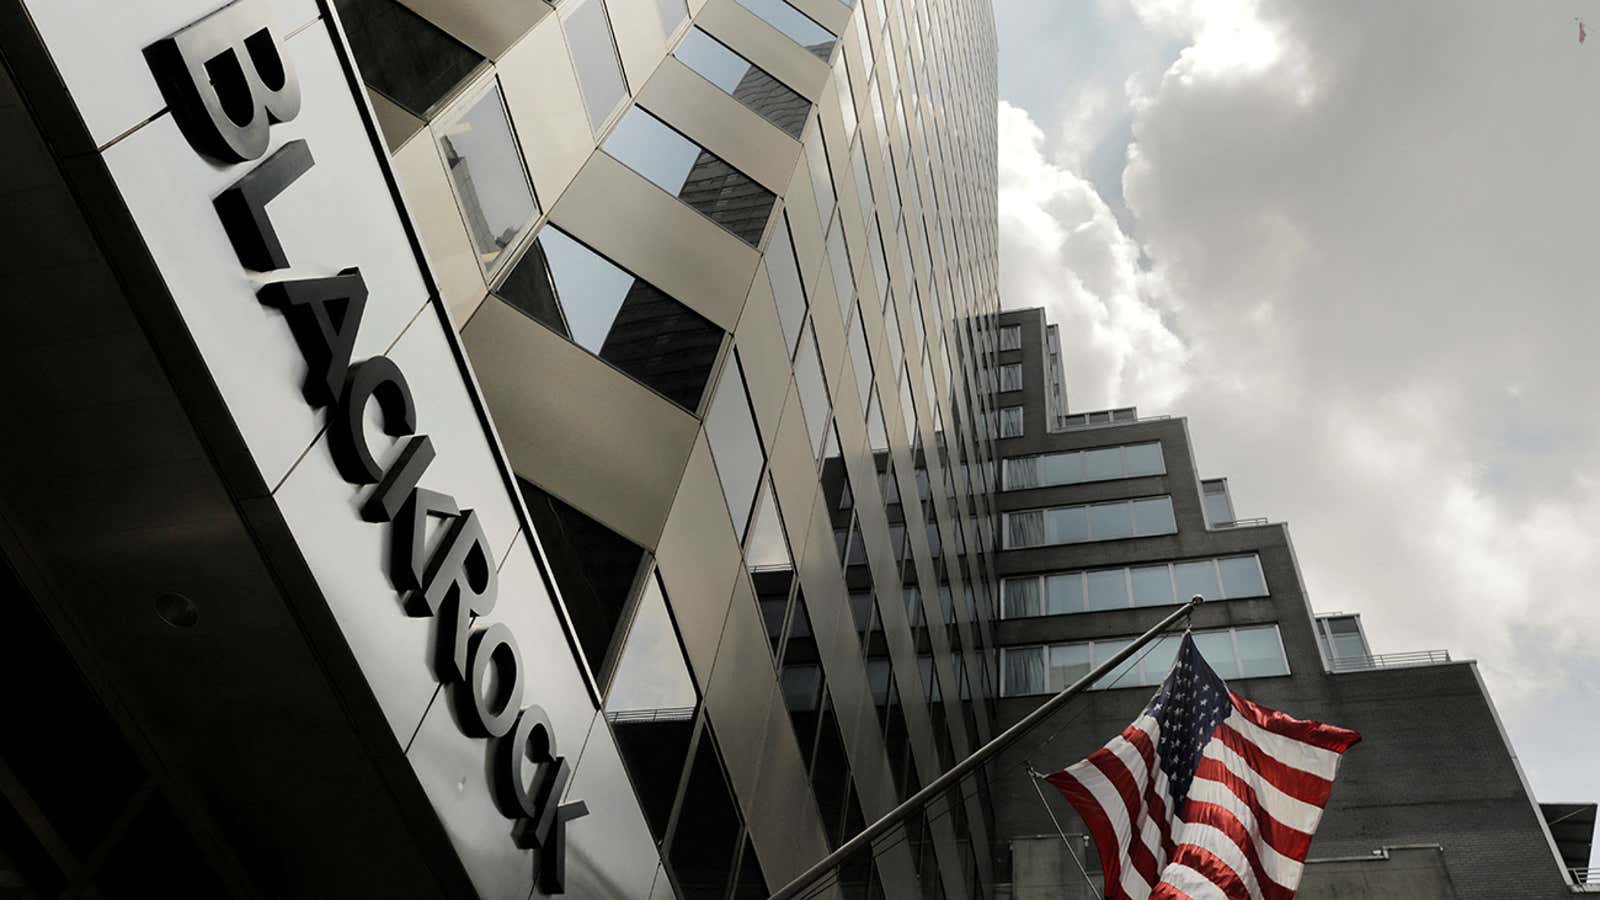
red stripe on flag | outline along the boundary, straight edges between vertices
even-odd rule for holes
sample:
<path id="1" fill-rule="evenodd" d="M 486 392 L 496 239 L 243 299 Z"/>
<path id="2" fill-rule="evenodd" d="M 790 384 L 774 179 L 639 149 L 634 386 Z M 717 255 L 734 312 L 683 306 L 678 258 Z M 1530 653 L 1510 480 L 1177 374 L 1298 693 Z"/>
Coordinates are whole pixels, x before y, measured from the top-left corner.
<path id="1" fill-rule="evenodd" d="M 1107 778 L 1123 800 L 1130 825 L 1131 836 L 1129 850 L 1129 856 L 1135 868 L 1146 884 L 1154 884 L 1159 880 L 1158 863 L 1143 839 L 1142 830 L 1139 825 L 1142 811 L 1139 788 L 1131 772 L 1123 761 L 1109 750 L 1103 748 L 1091 754 L 1088 758 Z"/>
<path id="2" fill-rule="evenodd" d="M 1260 706 L 1237 694 L 1229 692 L 1234 709 L 1258 726 L 1278 734 L 1336 753 L 1342 753 L 1361 740 L 1361 735 L 1353 730 L 1318 722 L 1298 719 L 1279 711 Z"/>
<path id="3" fill-rule="evenodd" d="M 1184 813 L 1184 822 L 1208 825 L 1222 832 L 1240 848 L 1254 873 L 1264 900 L 1292 900 L 1294 890 L 1273 880 L 1262 864 L 1259 852 L 1251 833 L 1233 812 L 1222 806 L 1190 799 Z"/>
<path id="4" fill-rule="evenodd" d="M 1089 790 L 1074 776 L 1064 769 L 1046 776 L 1046 780 L 1058 789 L 1074 808 L 1089 829 L 1096 845 L 1105 879 L 1104 896 L 1107 900 L 1118 900 L 1127 896 L 1120 883 L 1121 871 L 1118 837 L 1105 812 Z"/>
<path id="5" fill-rule="evenodd" d="M 1260 748 L 1248 738 L 1225 723 L 1218 726 L 1215 736 L 1227 747 L 1242 758 L 1255 772 L 1282 792 L 1306 803 L 1320 807 L 1326 803 L 1331 792 L 1332 782 L 1317 775 L 1289 766 Z"/>
<path id="6" fill-rule="evenodd" d="M 1209 880 L 1226 895 L 1234 900 L 1251 900 L 1251 896 L 1245 883 L 1234 870 L 1213 853 L 1193 844 L 1180 844 L 1172 862 L 1186 866 L 1194 870 Z"/>
<path id="7" fill-rule="evenodd" d="M 1222 783 L 1249 808 L 1256 821 L 1257 830 L 1268 843 L 1282 855 L 1300 861 L 1304 860 L 1311 841 L 1311 835 L 1293 828 L 1277 820 L 1262 806 L 1252 786 L 1236 775 L 1220 761 L 1212 758 L 1204 757 L 1197 768 L 1196 778 L 1210 780 Z"/>
<path id="8" fill-rule="evenodd" d="M 1160 883 L 1154 888 L 1149 896 L 1148 900 L 1193 900 L 1188 894 L 1166 883 Z"/>
<path id="9" fill-rule="evenodd" d="M 1160 834 L 1164 861 L 1171 858 L 1174 848 L 1165 797 L 1156 790 L 1156 774 L 1158 770 L 1154 745 L 1149 733 L 1130 725 L 1123 733 L 1123 737 L 1137 749 L 1144 761 L 1148 775 L 1144 793 L 1144 800 L 1152 818 L 1156 823 Z"/>

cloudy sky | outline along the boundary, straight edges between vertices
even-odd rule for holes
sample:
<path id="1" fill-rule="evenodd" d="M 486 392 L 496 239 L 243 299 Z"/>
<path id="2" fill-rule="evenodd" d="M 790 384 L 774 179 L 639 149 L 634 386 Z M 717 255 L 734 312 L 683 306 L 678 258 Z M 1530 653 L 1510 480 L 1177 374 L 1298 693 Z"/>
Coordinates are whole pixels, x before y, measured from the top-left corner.
<path id="1" fill-rule="evenodd" d="M 1007 307 L 1045 306 L 1061 328 L 1074 410 L 1136 404 L 1142 413 L 1187 415 L 1204 477 L 1229 476 L 1237 514 L 1288 522 L 1314 607 L 1361 612 L 1375 653 L 1445 648 L 1479 663 L 1539 799 L 1600 801 L 1600 403 L 1595 350 L 1600 332 L 1600 34 L 1580 47 L 1572 17 L 1588 11 L 1600 27 L 1600 5 L 1588 0 L 1405 3 L 1243 0 L 998 0 L 1001 275 Z"/>

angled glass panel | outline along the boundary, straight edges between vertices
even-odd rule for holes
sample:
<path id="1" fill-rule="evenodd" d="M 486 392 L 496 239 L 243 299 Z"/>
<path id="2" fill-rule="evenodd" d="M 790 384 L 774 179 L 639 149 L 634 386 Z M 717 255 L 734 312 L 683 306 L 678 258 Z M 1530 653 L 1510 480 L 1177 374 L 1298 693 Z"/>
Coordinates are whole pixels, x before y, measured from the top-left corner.
<path id="1" fill-rule="evenodd" d="M 908 439 L 914 446 L 918 438 L 918 432 L 916 412 L 910 386 L 911 382 L 909 373 L 905 372 L 901 379 L 899 388 L 901 409 Z"/>
<path id="2" fill-rule="evenodd" d="M 875 453 L 884 453 L 889 449 L 889 445 L 886 426 L 877 392 L 873 390 L 871 394 L 867 415 L 868 439 L 869 449 Z"/>
<path id="3" fill-rule="evenodd" d="M 745 561 L 768 634 L 772 652 L 777 655 L 780 645 L 790 590 L 794 580 L 794 566 L 776 495 L 769 478 L 764 480 L 751 527 L 745 554 Z"/>
<path id="4" fill-rule="evenodd" d="M 871 72 L 874 66 L 873 50 L 871 46 L 870 33 L 860 7 L 856 7 L 853 12 L 851 18 L 855 25 L 857 54 L 863 76 Z"/>
<path id="5" fill-rule="evenodd" d="M 836 41 L 835 36 L 820 25 L 784 0 L 737 0 L 744 7 L 798 44 L 826 62 Z"/>
<path id="6" fill-rule="evenodd" d="M 811 454 L 814 460 L 820 450 L 830 422 L 831 403 L 814 335 L 809 320 L 804 327 L 794 361 L 794 374 L 811 443 Z"/>
<path id="7" fill-rule="evenodd" d="M 754 247 L 759 245 L 776 198 L 758 183 L 636 105 L 624 115 L 603 145 L 605 152 Z"/>
<path id="8" fill-rule="evenodd" d="M 601 0 L 578 0 L 562 4 L 563 26 L 592 128 L 597 132 L 628 96 L 628 90 L 605 8 Z"/>
<path id="9" fill-rule="evenodd" d="M 811 105 L 809 101 L 739 54 L 698 28 L 691 28 L 672 54 L 681 62 L 713 84 L 794 138 L 799 139 Z"/>
<path id="10" fill-rule="evenodd" d="M 702 730 L 686 785 L 667 859 L 682 896 L 686 898 L 721 898 L 725 896 L 733 873 L 741 820 L 708 723 Z"/>
<path id="11" fill-rule="evenodd" d="M 690 411 L 698 409 L 725 333 L 716 325 L 658 289 L 618 267 L 553 226 L 544 227 L 494 291 L 502 299 Z"/>
<path id="12" fill-rule="evenodd" d="M 420 118 L 429 119 L 434 107 L 444 100 L 484 61 L 482 57 L 438 27 L 395 0 L 336 0 L 335 6 L 365 83 Z"/>
<path id="13" fill-rule="evenodd" d="M 785 340 L 786 350 L 792 357 L 804 323 L 808 305 L 792 240 L 787 210 L 782 216 L 767 247 L 764 257 L 769 284 L 772 290 Z"/>
<path id="14" fill-rule="evenodd" d="M 661 20 L 663 34 L 670 36 L 688 16 L 687 6 L 685 0 L 656 0 L 656 7 Z"/>
<path id="15" fill-rule="evenodd" d="M 880 299 L 888 296 L 889 277 L 877 216 L 868 211 L 864 214 L 868 239 L 868 255 L 873 271 L 875 285 Z"/>
<path id="16" fill-rule="evenodd" d="M 841 318 L 848 322 L 850 314 L 850 306 L 855 296 L 852 265 L 848 249 L 848 241 L 844 234 L 843 222 L 836 216 L 827 238 L 827 254 L 840 308 Z"/>
<path id="17" fill-rule="evenodd" d="M 869 409 L 869 398 L 873 382 L 873 368 L 865 337 L 865 327 L 859 307 L 857 307 L 847 342 L 856 378 L 860 402 L 863 409 Z"/>
<path id="18" fill-rule="evenodd" d="M 858 125 L 855 101 L 848 68 L 842 55 L 839 59 L 835 60 L 832 67 L 833 81 L 839 101 L 841 113 L 844 123 L 844 130 L 847 141 L 853 137 Z"/>
<path id="19" fill-rule="evenodd" d="M 439 126 L 438 135 L 439 145 L 480 265 L 486 274 L 496 270 L 508 247 L 512 246 L 539 212 L 516 140 L 510 126 L 497 82 L 459 113 Z"/>
<path id="20" fill-rule="evenodd" d="M 791 663 L 787 650 L 783 670 L 780 676 L 781 688 L 794 731 L 805 763 L 809 767 L 813 756 L 824 683 L 821 667 L 816 662 Z"/>
<path id="21" fill-rule="evenodd" d="M 769 895 L 770 889 L 754 848 L 747 834 L 743 844 L 743 849 L 736 882 L 732 890 L 731 900 L 765 900 Z"/>
<path id="22" fill-rule="evenodd" d="M 828 223 L 836 202 L 831 167 L 826 149 L 825 138 L 819 125 L 805 134 L 803 149 L 819 214 L 818 222 Z"/>
<path id="23" fill-rule="evenodd" d="M 675 796 L 688 755 L 699 697 L 656 576 L 651 577 L 642 596 L 603 710 L 656 841 L 663 841 Z"/>
<path id="24" fill-rule="evenodd" d="M 729 360 L 705 418 L 706 433 L 738 539 L 743 542 L 765 460 L 764 453 L 736 353 Z"/>

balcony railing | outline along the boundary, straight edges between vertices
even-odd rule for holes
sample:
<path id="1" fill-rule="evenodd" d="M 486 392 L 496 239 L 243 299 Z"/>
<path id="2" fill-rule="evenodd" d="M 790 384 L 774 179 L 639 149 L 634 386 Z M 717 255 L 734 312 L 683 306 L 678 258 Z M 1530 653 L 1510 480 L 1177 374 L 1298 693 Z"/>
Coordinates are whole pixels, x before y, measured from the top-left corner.
<path id="1" fill-rule="evenodd" d="M 1169 415 L 1139 416 L 1133 407 L 1082 413 L 1058 414 L 1049 431 L 1054 432 L 1117 426 L 1143 422 L 1168 419 Z"/>
<path id="2" fill-rule="evenodd" d="M 1246 527 L 1262 526 L 1270 523 L 1268 517 L 1249 517 L 1228 521 L 1211 523 L 1210 526 L 1213 530 L 1218 529 L 1228 529 Z"/>
<path id="3" fill-rule="evenodd" d="M 1600 867 L 1591 867 L 1587 868 L 1578 867 L 1569 869 L 1572 883 L 1576 886 L 1600 892 Z"/>
<path id="4" fill-rule="evenodd" d="M 1387 654 L 1344 657 L 1335 658 L 1329 661 L 1329 672 L 1346 672 L 1361 671 L 1384 668 L 1396 668 L 1432 665 L 1451 662 L 1451 658 L 1448 650 L 1429 650 Z"/>

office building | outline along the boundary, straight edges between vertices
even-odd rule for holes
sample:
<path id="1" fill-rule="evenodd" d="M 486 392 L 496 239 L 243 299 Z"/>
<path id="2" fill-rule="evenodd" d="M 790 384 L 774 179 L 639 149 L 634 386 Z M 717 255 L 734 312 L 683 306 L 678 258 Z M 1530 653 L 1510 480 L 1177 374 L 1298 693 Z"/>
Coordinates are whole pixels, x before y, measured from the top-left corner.
<path id="1" fill-rule="evenodd" d="M 1225 478 L 1204 477 L 1184 418 L 1140 416 L 1135 408 L 1065 412 L 1058 342 L 1041 309 L 1007 311 L 1000 316 L 997 405 L 1002 424 L 1000 494 L 1000 618 L 994 630 L 999 656 L 998 727 L 1006 727 L 1107 658 L 1195 593 L 1208 600 L 1191 617 L 1197 645 L 1234 690 L 1273 709 L 1354 729 L 1366 738 L 1347 753 L 1308 858 L 1300 898 L 1538 898 L 1566 896 L 1585 887 L 1594 822 L 1594 804 L 1539 804 L 1533 798 L 1475 664 L 1440 650 L 1374 654 L 1358 615 L 1313 612 L 1286 525 L 1236 511 Z M 1046 772 L 1076 763 L 1135 719 L 1171 665 L 1179 637 L 1174 634 L 1122 666 L 1002 757 L 991 772 L 997 821 L 999 882 L 1016 898 L 1091 897 L 1087 881 L 1100 882 L 1099 862 L 1081 822 L 1059 795 L 1049 798 L 1069 837 L 1069 854 L 1021 765 L 1025 759 Z"/>
<path id="2" fill-rule="evenodd" d="M 0 892 L 21 896 L 761 898 L 993 734 L 995 564 L 996 142 L 993 11 L 982 0 L 181 0 L 156 4 L 0 1 L 1 290 L 7 438 L 0 454 L 0 546 L 8 612 L 0 652 L 15 692 L 0 747 Z M 894 845 L 844 868 L 829 896 L 992 897 L 995 812 L 986 789 L 933 809 Z"/>

